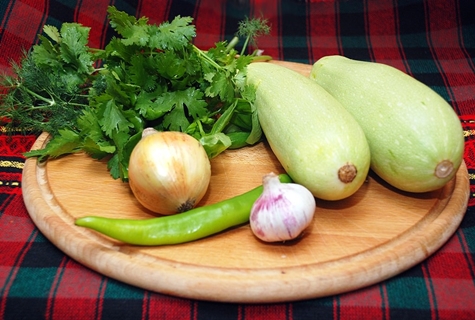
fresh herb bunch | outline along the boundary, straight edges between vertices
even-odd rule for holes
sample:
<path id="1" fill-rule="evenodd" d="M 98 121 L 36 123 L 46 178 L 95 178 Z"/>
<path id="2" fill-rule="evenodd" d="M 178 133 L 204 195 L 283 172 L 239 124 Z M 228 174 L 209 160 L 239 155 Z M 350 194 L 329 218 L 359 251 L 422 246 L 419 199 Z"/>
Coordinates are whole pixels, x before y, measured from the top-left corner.
<path id="1" fill-rule="evenodd" d="M 14 65 L 14 76 L 4 76 L 2 84 L 8 90 L 1 98 L 0 113 L 10 121 L 7 125 L 37 131 L 47 131 L 53 136 L 44 149 L 27 152 L 26 157 L 39 157 L 40 161 L 76 152 L 83 151 L 96 159 L 109 158 L 108 167 L 112 176 L 127 181 L 129 157 L 144 128 L 151 127 L 162 131 L 169 130 L 186 132 L 200 141 L 211 159 L 228 148 L 237 148 L 259 142 L 262 134 L 254 107 L 255 89 L 246 84 L 246 66 L 254 60 L 271 59 L 253 54 L 238 54 L 235 48 L 237 36 L 246 36 L 245 45 L 257 35 L 269 32 L 265 19 L 249 20 L 239 25 L 237 35 L 230 43 L 220 42 L 205 52 L 192 44 L 196 33 L 191 17 L 177 17 L 171 21 L 159 25 L 149 24 L 146 17 L 137 19 L 111 6 L 108 10 L 110 24 L 117 34 L 103 50 L 88 47 L 89 28 L 76 23 L 64 23 L 59 30 L 52 26 L 45 26 L 41 41 L 26 54 L 20 65 Z M 250 24 L 262 26 L 249 28 Z"/>
<path id="2" fill-rule="evenodd" d="M 93 70 L 93 57 L 88 51 L 87 45 L 89 29 L 76 24 L 65 23 L 62 27 L 61 34 L 55 27 L 45 26 L 44 33 L 58 43 L 54 47 L 45 36 L 39 35 L 43 45 L 34 46 L 30 53 L 25 52 L 21 64 L 12 64 L 15 76 L 3 76 L 1 84 L 6 93 L 2 97 L 0 107 L 1 115 L 11 120 L 7 125 L 21 129 L 50 132 L 53 136 L 57 134 L 59 128 L 68 127 L 74 127 L 76 119 L 88 105 L 86 88 Z"/>

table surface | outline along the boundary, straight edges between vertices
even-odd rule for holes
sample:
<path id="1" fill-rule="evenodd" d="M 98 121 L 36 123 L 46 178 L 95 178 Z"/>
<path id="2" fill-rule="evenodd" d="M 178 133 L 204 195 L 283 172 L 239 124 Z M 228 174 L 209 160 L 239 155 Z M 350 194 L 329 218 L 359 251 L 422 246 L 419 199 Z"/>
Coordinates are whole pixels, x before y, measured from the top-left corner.
<path id="1" fill-rule="evenodd" d="M 465 217 L 456 232 L 440 250 L 423 262 L 397 276 L 375 285 L 348 293 L 310 300 L 273 304 L 242 304 L 220 303 L 178 298 L 137 288 L 99 274 L 81 265 L 63 253 L 47 240 L 33 224 L 23 203 L 21 183 L 24 160 L 22 153 L 28 150 L 36 139 L 36 135 L 15 133 L 11 137 L 0 133 L 0 319 L 106 319 L 110 318 L 137 319 L 403 319 L 475 319 L 475 201 L 473 197 L 475 162 L 475 2 L 468 0 L 395 0 L 338 1 L 327 0 L 297 1 L 233 0 L 127 1 L 83 0 L 79 1 L 57 0 L 3 0 L 0 4 L 0 72 L 11 73 L 11 61 L 19 61 L 24 50 L 38 42 L 38 35 L 45 24 L 59 26 L 64 22 L 75 21 L 91 27 L 90 46 L 101 47 L 112 37 L 106 16 L 107 6 L 112 3 L 119 9 L 138 17 L 146 15 L 151 23 L 159 23 L 177 16 L 193 16 L 197 30 L 196 45 L 205 50 L 218 41 L 231 40 L 239 21 L 246 17 L 263 16 L 272 24 L 271 34 L 259 39 L 259 48 L 276 59 L 312 64 L 324 55 L 338 54 L 357 59 L 387 63 L 408 73 L 430 86 L 450 103 L 460 118 L 466 138 L 465 158 L 471 184 L 471 195 Z"/>

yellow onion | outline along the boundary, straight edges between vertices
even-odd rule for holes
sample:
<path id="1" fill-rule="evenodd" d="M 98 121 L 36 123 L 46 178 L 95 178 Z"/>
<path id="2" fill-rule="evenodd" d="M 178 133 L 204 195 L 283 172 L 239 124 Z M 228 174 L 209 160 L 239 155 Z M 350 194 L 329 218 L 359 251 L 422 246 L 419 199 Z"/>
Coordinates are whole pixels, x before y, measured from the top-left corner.
<path id="1" fill-rule="evenodd" d="M 129 163 L 129 184 L 134 195 L 142 205 L 153 212 L 168 215 L 186 211 L 195 207 L 205 194 L 209 185 L 211 174 L 211 165 L 205 150 L 198 140 L 184 133 L 173 131 L 160 132 L 147 127 L 144 131 L 141 139 L 132 151 Z"/>

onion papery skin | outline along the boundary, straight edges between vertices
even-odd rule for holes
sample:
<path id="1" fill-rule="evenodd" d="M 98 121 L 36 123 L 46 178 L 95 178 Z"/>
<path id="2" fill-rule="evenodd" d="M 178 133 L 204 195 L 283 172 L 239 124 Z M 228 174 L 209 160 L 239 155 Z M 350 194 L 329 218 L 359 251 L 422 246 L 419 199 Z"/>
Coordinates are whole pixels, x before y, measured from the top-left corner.
<path id="1" fill-rule="evenodd" d="M 185 133 L 173 131 L 168 131 L 144 134 L 132 152 L 129 162 L 129 185 L 136 199 L 146 208 L 158 214 L 168 215 L 186 211 L 196 206 L 205 194 L 208 188 L 211 176 L 211 168 L 210 161 L 202 145 L 196 139 Z"/>

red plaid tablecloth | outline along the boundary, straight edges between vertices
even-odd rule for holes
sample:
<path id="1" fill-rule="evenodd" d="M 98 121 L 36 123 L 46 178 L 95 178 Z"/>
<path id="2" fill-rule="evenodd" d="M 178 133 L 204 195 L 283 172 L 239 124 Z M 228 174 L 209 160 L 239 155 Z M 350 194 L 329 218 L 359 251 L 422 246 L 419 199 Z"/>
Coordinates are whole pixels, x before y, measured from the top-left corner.
<path id="1" fill-rule="evenodd" d="M 312 63 L 324 55 L 339 54 L 357 59 L 383 62 L 401 69 L 427 84 L 449 101 L 461 119 L 466 135 L 465 160 L 469 170 L 472 194 L 467 212 L 460 227 L 446 245 L 424 262 L 389 280 L 354 292 L 306 301 L 258 305 L 217 303 L 176 298 L 130 286 L 99 274 L 79 264 L 61 252 L 43 236 L 31 221 L 22 200 L 21 181 L 24 159 L 21 154 L 30 148 L 36 137 L 32 135 L 0 135 L 0 319 L 266 319 L 475 319 L 475 201 L 473 197 L 475 165 L 475 2 L 471 0 L 321 0 L 305 1 L 227 0 L 168 0 L 1 0 L 0 5 L 0 70 L 9 73 L 11 61 L 19 61 L 22 50 L 31 48 L 45 24 L 59 25 L 63 22 L 75 21 L 91 27 L 91 46 L 102 47 L 112 35 L 106 20 L 106 9 L 109 4 L 138 17 L 145 15 L 156 24 L 179 15 L 194 17 L 198 35 L 195 41 L 198 47 L 206 49 L 218 41 L 231 39 L 241 19 L 261 14 L 272 23 L 272 33 L 259 40 L 259 47 L 276 59 Z"/>

